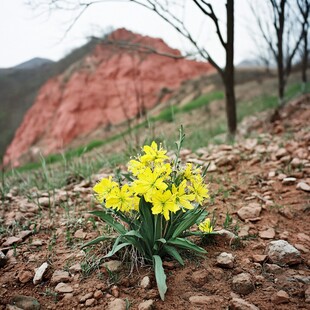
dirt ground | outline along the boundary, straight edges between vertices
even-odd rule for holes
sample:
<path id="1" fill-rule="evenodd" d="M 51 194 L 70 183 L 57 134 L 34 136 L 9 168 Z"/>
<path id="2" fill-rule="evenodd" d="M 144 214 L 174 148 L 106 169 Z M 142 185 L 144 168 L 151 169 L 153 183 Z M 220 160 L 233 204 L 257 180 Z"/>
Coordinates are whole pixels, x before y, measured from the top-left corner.
<path id="1" fill-rule="evenodd" d="M 79 309 L 83 308 L 98 309 L 238 309 L 310 309 L 310 121 L 310 96 L 289 103 L 273 123 L 259 118 L 253 121 L 246 138 L 239 138 L 235 146 L 219 145 L 200 149 L 193 153 L 188 150 L 182 151 L 182 160 L 207 166 L 211 162 L 207 177 L 211 198 L 207 204 L 210 212 L 217 216 L 216 231 L 225 229 L 224 233 L 208 239 L 199 244 L 209 252 L 202 258 L 184 252 L 185 264 L 184 268 L 173 261 L 165 261 L 168 289 L 165 301 L 161 301 L 158 294 L 152 269 L 148 266 L 131 268 L 127 255 L 112 258 L 116 271 L 98 264 L 99 260 L 107 251 L 107 244 L 81 251 L 82 244 L 100 235 L 107 228 L 99 220 L 90 216 L 87 211 L 98 208 L 93 198 L 92 187 L 100 177 L 111 174 L 113 170 L 103 170 L 91 181 L 75 182 L 49 193 L 38 192 L 34 187 L 27 196 L 21 196 L 17 188 L 13 188 L 1 202 L 0 215 L 2 219 L 0 235 L 0 249 L 5 256 L 0 262 L 0 302 L 0 309 L 18 309 L 12 306 L 18 295 L 33 297 L 31 306 L 27 308 L 25 298 L 14 305 L 24 309 L 38 309 L 37 301 L 42 309 Z M 278 262 L 268 251 L 268 245 L 275 240 L 286 240 L 294 250 Z M 37 284 L 33 283 L 36 269 L 44 263 L 48 264 L 47 270 Z M 227 265 L 220 263 L 218 256 L 224 252 L 232 254 L 232 263 Z M 141 282 L 147 276 L 151 282 L 145 286 Z M 57 278 L 54 271 L 66 272 Z M 242 281 L 237 280 L 239 274 L 246 274 Z M 246 213 L 244 207 L 250 207 Z"/>

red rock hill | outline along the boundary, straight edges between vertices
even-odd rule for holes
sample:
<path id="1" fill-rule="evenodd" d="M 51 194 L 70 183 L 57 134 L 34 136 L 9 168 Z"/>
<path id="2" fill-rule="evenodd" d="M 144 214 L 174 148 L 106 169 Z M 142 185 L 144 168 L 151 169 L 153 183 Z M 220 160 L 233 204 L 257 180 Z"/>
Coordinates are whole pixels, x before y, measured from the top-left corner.
<path id="1" fill-rule="evenodd" d="M 136 34 L 124 29 L 118 29 L 109 36 L 106 43 L 100 42 L 89 55 L 67 69 L 63 74 L 49 80 L 41 89 L 33 105 L 26 114 L 21 125 L 16 132 L 13 141 L 7 149 L 4 159 L 4 165 L 19 165 L 21 158 L 34 146 L 39 148 L 44 155 L 55 152 L 62 149 L 69 143 L 79 136 L 88 134 L 101 126 L 108 126 L 118 124 L 141 113 L 162 101 L 167 100 L 167 96 L 162 97 L 164 88 L 176 89 L 180 86 L 181 82 L 215 70 L 208 63 L 192 61 L 180 58 L 178 59 L 164 56 L 164 54 L 172 54 L 176 56 L 181 56 L 179 51 L 171 48 L 162 40 Z M 159 53 L 151 53 L 152 49 Z"/>

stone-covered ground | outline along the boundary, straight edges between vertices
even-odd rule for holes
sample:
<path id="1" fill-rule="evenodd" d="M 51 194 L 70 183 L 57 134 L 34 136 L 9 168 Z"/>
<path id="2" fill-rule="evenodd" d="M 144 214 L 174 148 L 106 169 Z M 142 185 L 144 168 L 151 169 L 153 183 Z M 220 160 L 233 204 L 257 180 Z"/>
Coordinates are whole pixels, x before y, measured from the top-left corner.
<path id="1" fill-rule="evenodd" d="M 199 149 L 195 154 L 188 150 L 182 150 L 182 160 L 205 166 L 210 164 L 207 176 L 211 197 L 208 203 L 210 212 L 215 212 L 219 234 L 201 244 L 209 252 L 204 258 L 185 253 L 185 268 L 172 261 L 165 261 L 168 289 L 165 302 L 159 299 L 153 272 L 149 266 L 131 266 L 128 261 L 129 253 L 99 262 L 100 258 L 108 251 L 109 243 L 89 249 L 81 250 L 81 245 L 106 231 L 105 225 L 86 212 L 99 207 L 95 202 L 92 193 L 92 186 L 102 177 L 113 174 L 112 169 L 104 169 L 90 181 L 72 181 L 68 186 L 49 192 L 40 192 L 34 188 L 26 195 L 21 195 L 17 186 L 13 188 L 0 203 L 0 309 L 78 309 L 82 308 L 101 309 L 253 309 L 310 309 L 310 156 L 310 96 L 289 103 L 272 123 L 266 120 L 254 119 L 248 129 L 247 137 L 239 138 L 234 146 L 220 145 Z"/>

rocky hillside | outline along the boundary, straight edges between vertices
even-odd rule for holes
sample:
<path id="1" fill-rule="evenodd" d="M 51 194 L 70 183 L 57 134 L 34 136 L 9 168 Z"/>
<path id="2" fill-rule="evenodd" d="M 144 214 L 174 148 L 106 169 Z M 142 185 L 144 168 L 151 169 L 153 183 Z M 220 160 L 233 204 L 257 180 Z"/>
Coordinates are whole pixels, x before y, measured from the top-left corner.
<path id="1" fill-rule="evenodd" d="M 56 76 L 64 72 L 69 66 L 78 61 L 86 55 L 91 52 L 94 47 L 97 43 L 97 39 L 92 38 L 88 43 L 74 50 L 62 59 L 57 62 L 52 62 L 45 59 L 35 58 L 12 68 L 4 69 L 0 69 L 0 102 L 1 106 L 0 113 L 0 159 L 4 154 L 5 150 L 14 137 L 14 133 L 20 125 L 27 110 L 31 107 L 35 100 L 39 90 L 49 78 Z"/>
<path id="2" fill-rule="evenodd" d="M 26 177 L 18 182 L 18 187 L 11 186 L 0 202 L 0 309 L 26 308 L 29 303 L 35 309 L 61 309 L 106 309 L 111 310 L 142 309 L 199 309 L 222 310 L 229 309 L 276 310 L 309 309 L 310 301 L 310 148 L 310 95 L 291 102 L 280 112 L 276 121 L 272 123 L 261 117 L 251 118 L 252 130 L 247 127 L 246 137 L 239 137 L 234 145 L 210 145 L 194 152 L 183 149 L 181 156 L 183 162 L 191 162 L 209 168 L 206 178 L 211 198 L 206 204 L 210 214 L 214 213 L 217 219 L 215 230 L 217 235 L 200 244 L 209 252 L 201 258 L 185 253 L 185 267 L 175 261 L 165 260 L 164 265 L 167 276 L 168 288 L 165 302 L 161 301 L 156 287 L 154 273 L 148 266 L 135 266 L 132 272 L 128 258 L 135 254 L 119 255 L 104 259 L 109 243 L 99 244 L 90 250 L 81 249 L 81 245 L 107 232 L 106 224 L 86 212 L 92 209 L 101 210 L 102 206 L 94 202 L 92 187 L 100 178 L 114 175 L 111 168 L 103 168 L 89 180 L 68 179 L 66 185 L 60 188 L 49 188 L 46 181 L 42 191 L 30 185 L 28 192 L 23 192 L 23 182 L 28 182 Z M 119 165 L 120 172 L 126 173 L 126 166 Z"/>
<path id="3" fill-rule="evenodd" d="M 15 166 L 24 161 L 31 159 L 31 154 L 41 152 L 45 155 L 63 149 L 76 138 L 90 133 L 99 127 L 110 127 L 135 117 L 143 115 L 146 111 L 160 102 L 165 102 L 169 97 L 170 92 L 178 88 L 183 81 L 215 71 L 210 64 L 183 59 L 180 52 L 167 46 L 162 40 L 139 35 L 123 29 L 114 31 L 105 41 L 98 43 L 94 50 L 81 60 L 70 66 L 64 73 L 49 80 L 41 89 L 33 105 L 27 113 L 12 142 L 6 151 L 4 159 L 5 166 L 11 164 Z"/>

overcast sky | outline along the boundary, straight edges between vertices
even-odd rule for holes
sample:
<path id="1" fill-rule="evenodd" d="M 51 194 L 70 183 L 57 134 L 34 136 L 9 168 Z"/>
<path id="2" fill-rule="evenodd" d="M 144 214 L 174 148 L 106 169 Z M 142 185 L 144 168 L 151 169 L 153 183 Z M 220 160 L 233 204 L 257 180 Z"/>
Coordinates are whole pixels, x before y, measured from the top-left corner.
<path id="1" fill-rule="evenodd" d="M 24 0 L 0 0 L 0 68 L 11 67 L 35 57 L 47 58 L 53 60 L 58 60 L 75 48 L 85 43 L 88 36 L 101 34 L 110 27 L 116 28 L 123 27 L 142 34 L 162 38 L 172 47 L 177 48 L 184 52 L 190 51 L 191 47 L 173 28 L 147 9 L 131 3 L 121 2 L 112 0 L 92 6 L 84 13 L 67 35 L 63 38 L 66 30 L 78 12 L 74 11 L 55 11 L 45 14 L 40 10 L 32 10 L 29 6 L 25 5 Z M 185 23 L 198 40 L 220 64 L 223 64 L 223 50 L 219 44 L 213 28 L 206 20 L 197 8 L 192 4 L 192 0 L 187 0 Z M 255 47 L 249 33 L 249 28 L 254 27 L 250 22 L 250 11 L 248 5 L 248 0 L 235 0 L 235 64 L 246 58 L 252 58 Z M 226 0 L 210 0 L 214 5 L 214 9 L 221 21 L 222 26 L 226 24 L 225 13 L 225 6 Z M 175 0 L 180 2 L 184 0 Z"/>

